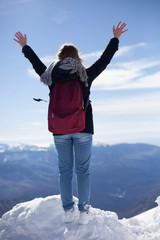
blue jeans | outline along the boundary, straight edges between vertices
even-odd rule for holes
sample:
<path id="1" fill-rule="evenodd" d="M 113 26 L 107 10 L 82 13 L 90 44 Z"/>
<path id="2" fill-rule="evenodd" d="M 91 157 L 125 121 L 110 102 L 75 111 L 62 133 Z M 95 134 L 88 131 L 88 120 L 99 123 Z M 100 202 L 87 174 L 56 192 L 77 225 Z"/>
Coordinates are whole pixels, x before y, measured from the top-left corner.
<path id="1" fill-rule="evenodd" d="M 75 158 L 75 167 L 77 179 L 77 189 L 79 202 L 78 205 L 79 211 L 85 211 L 89 209 L 85 208 L 90 204 L 90 174 L 89 170 L 92 146 L 92 134 L 84 133 L 74 133 L 76 134 L 55 135 L 54 138 L 55 146 L 57 151 L 58 157 L 59 172 L 60 184 L 60 188 L 62 204 L 65 211 L 70 209 L 74 206 L 72 186 L 73 172 L 74 160 Z"/>

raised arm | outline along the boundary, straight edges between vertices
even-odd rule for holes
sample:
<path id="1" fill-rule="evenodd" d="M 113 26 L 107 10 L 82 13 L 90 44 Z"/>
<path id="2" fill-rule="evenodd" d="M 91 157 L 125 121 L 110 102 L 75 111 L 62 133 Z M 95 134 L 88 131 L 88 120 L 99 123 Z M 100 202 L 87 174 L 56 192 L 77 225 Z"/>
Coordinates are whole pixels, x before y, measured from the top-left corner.
<path id="1" fill-rule="evenodd" d="M 124 22 L 122 25 L 120 21 L 115 29 L 115 26 L 113 26 L 113 33 L 114 37 L 112 38 L 104 51 L 99 59 L 90 67 L 86 69 L 88 77 L 89 77 L 88 80 L 89 85 L 91 85 L 92 81 L 105 69 L 110 62 L 115 53 L 118 49 L 119 39 L 122 35 L 124 33 L 129 29 L 124 30 L 124 29 L 126 26 L 126 24 Z"/>
<path id="2" fill-rule="evenodd" d="M 25 33 L 23 36 L 21 32 L 16 32 L 14 40 L 16 42 L 22 47 L 22 51 L 27 59 L 30 61 L 34 69 L 39 76 L 41 76 L 44 72 L 46 69 L 47 68 L 38 57 L 32 49 L 32 48 L 27 45 L 27 37 Z"/>

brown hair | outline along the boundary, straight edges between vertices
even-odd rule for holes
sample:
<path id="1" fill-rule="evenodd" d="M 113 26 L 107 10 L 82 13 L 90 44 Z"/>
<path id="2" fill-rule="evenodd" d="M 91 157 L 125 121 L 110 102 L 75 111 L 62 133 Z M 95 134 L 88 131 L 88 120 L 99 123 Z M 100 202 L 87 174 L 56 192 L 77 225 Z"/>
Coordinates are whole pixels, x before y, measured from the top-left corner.
<path id="1" fill-rule="evenodd" d="M 67 57 L 75 58 L 76 59 L 80 61 L 82 61 L 82 59 L 80 58 L 78 49 L 72 44 L 65 44 L 61 46 L 58 53 L 57 54 L 59 60 L 63 60 Z"/>

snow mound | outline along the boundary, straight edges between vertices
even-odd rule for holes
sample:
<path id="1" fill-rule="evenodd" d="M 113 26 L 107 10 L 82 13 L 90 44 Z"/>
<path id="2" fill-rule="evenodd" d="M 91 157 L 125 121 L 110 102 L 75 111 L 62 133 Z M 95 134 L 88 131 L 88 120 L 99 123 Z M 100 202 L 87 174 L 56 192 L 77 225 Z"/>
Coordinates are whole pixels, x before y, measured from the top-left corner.
<path id="1" fill-rule="evenodd" d="M 10 211 L 3 215 L 0 221 L 0 240 L 71 240 L 144 240 L 160 240 L 160 197 L 158 197 L 156 201 L 159 206 L 135 217 L 127 219 L 118 220 L 116 213 L 105 211 L 99 209 L 91 208 L 90 215 L 90 222 L 86 225 L 79 225 L 78 220 L 79 212 L 77 206 L 78 201 L 75 197 L 76 207 L 75 205 L 76 211 L 74 222 L 69 224 L 64 224 L 64 213 L 61 204 L 60 196 L 57 195 L 44 198 L 37 198 L 28 202 L 18 204 Z"/>
<path id="2" fill-rule="evenodd" d="M 160 240 L 160 197 L 158 197 L 156 201 L 158 205 L 158 207 L 156 207 L 143 213 L 136 216 L 132 218 L 128 219 L 123 219 L 121 222 L 131 231 L 138 236 L 137 237 L 136 239 L 141 240 Z"/>
<path id="3" fill-rule="evenodd" d="M 86 225 L 79 225 L 78 220 L 79 212 L 76 203 L 76 212 L 74 222 L 70 224 L 64 224 L 64 213 L 62 209 L 60 195 L 43 198 L 38 198 L 28 202 L 18 204 L 10 211 L 3 215 L 0 221 L 0 239 L 7 240 L 46 240 L 82 240 L 86 239 L 95 240 L 136 240 L 136 235 L 132 233 L 132 229 L 125 226 L 122 222 L 118 220 L 116 213 L 105 211 L 99 209 L 91 208 L 90 215 L 90 222 Z M 77 200 L 75 197 L 75 201 L 77 204 Z"/>

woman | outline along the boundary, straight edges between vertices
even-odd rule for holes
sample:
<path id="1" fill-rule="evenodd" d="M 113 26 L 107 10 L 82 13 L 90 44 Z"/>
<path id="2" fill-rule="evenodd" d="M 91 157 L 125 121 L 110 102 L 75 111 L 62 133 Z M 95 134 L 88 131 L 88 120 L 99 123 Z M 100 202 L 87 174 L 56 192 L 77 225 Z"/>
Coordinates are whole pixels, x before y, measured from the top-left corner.
<path id="1" fill-rule="evenodd" d="M 85 128 L 80 132 L 69 134 L 54 134 L 54 141 L 58 156 L 58 161 L 60 177 L 60 189 L 63 208 L 65 212 L 65 223 L 74 221 L 74 205 L 72 189 L 73 165 L 74 157 L 75 159 L 75 165 L 77 180 L 78 200 L 79 198 L 78 207 L 80 212 L 79 219 L 79 224 L 87 224 L 89 220 L 90 192 L 90 175 L 89 171 L 92 145 L 92 136 L 94 132 L 93 127 L 92 111 L 91 102 L 87 103 L 89 98 L 91 85 L 93 81 L 106 67 L 110 62 L 113 56 L 118 49 L 119 38 L 128 30 L 124 30 L 127 24 L 119 22 L 116 28 L 113 25 L 113 33 L 114 37 L 112 38 L 100 58 L 89 68 L 85 69 L 81 62 L 78 50 L 74 45 L 68 44 L 61 47 L 57 55 L 59 60 L 57 64 L 52 64 L 47 68 L 41 61 L 34 52 L 27 44 L 27 37 L 19 32 L 15 34 L 16 39 L 13 39 L 18 43 L 19 43 L 26 58 L 28 58 L 36 72 L 41 78 L 42 82 L 49 86 L 51 92 L 53 89 L 55 80 L 64 78 L 69 80 L 76 75 L 79 80 L 83 94 L 84 102 L 87 106 L 85 114 Z M 63 77 L 61 73 L 60 66 L 63 71 Z"/>

